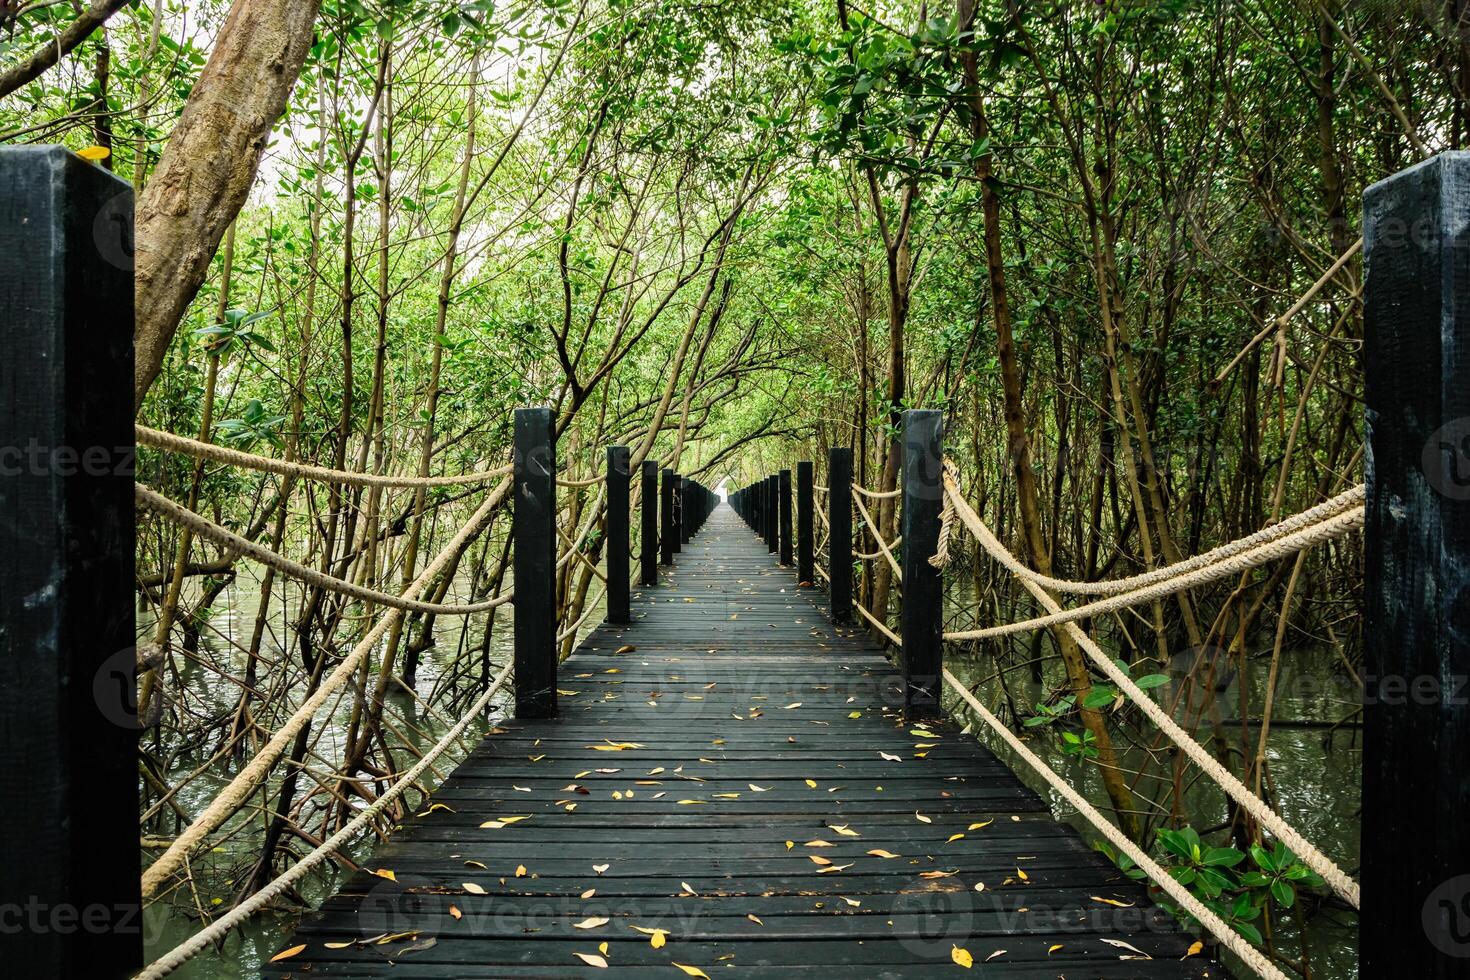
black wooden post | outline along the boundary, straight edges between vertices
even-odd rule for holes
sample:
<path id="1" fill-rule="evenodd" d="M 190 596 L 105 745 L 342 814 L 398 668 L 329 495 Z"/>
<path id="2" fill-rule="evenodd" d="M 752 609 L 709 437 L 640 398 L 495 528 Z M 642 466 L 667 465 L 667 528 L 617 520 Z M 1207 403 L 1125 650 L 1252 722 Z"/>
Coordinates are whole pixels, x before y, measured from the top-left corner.
<path id="1" fill-rule="evenodd" d="M 766 479 L 766 489 L 768 504 L 766 537 L 769 553 L 778 553 L 780 545 L 779 524 L 779 478 L 777 474 L 771 474 Z"/>
<path id="2" fill-rule="evenodd" d="M 697 518 L 694 512 L 693 493 L 693 482 L 686 477 L 681 477 L 680 484 L 681 542 L 687 543 L 693 535 Z"/>
<path id="3" fill-rule="evenodd" d="M 789 566 L 793 563 L 793 536 L 792 491 L 791 471 L 783 468 L 778 475 L 779 541 L 780 561 L 782 565 Z"/>
<path id="4" fill-rule="evenodd" d="M 814 533 L 813 464 L 809 461 L 799 461 L 797 465 L 797 578 L 800 586 L 810 586 L 814 584 Z"/>
<path id="5" fill-rule="evenodd" d="M 30 977 L 125 977 L 143 965 L 138 822 L 136 662 L 133 602 L 134 557 L 132 193 L 127 184 L 59 147 L 0 147 L 0 419 L 0 640 L 0 744 L 6 760 L 0 780 L 0 834 L 6 853 L 0 908 L 11 911 L 0 934 L 6 968 Z"/>
<path id="6" fill-rule="evenodd" d="M 931 410 L 907 410 L 903 413 L 902 458 L 901 562 L 903 573 L 903 594 L 901 606 L 901 631 L 906 704 L 914 713 L 932 717 L 938 715 L 942 650 L 942 575 L 928 560 L 937 551 L 943 496 L 942 473 L 942 413 Z"/>
<path id="7" fill-rule="evenodd" d="M 607 605 L 606 620 L 611 623 L 627 623 L 631 621 L 630 573 L 631 552 L 630 539 L 630 452 L 627 446 L 611 446 L 607 452 L 607 536 L 606 547 Z"/>
<path id="8" fill-rule="evenodd" d="M 684 514 L 683 510 L 684 500 L 684 476 L 674 473 L 673 480 L 673 503 L 672 512 L 674 524 L 672 538 L 673 551 L 677 554 L 682 552 L 682 546 L 684 538 Z"/>
<path id="9" fill-rule="evenodd" d="M 662 564 L 669 565 L 673 563 L 675 533 L 674 498 L 674 475 L 670 469 L 664 468 L 661 475 L 660 508 L 660 556 Z"/>
<path id="10" fill-rule="evenodd" d="M 641 465 L 642 474 L 641 529 L 640 545 L 641 559 L 641 586 L 650 587 L 657 585 L 658 539 L 658 467 L 655 461 L 645 460 Z"/>
<path id="11" fill-rule="evenodd" d="M 849 448 L 834 447 L 829 449 L 828 469 L 829 543 L 829 583 L 830 615 L 835 624 L 851 623 L 852 571 L 852 507 L 851 502 L 852 452 Z"/>
<path id="12" fill-rule="evenodd" d="M 1462 762 L 1470 753 L 1470 153 L 1450 151 L 1374 185 L 1364 192 L 1364 349 L 1366 427 L 1365 636 L 1360 976 L 1464 977 L 1470 952 L 1470 836 L 1464 828 L 1470 793 Z"/>
<path id="13" fill-rule="evenodd" d="M 556 590 L 555 585 L 555 480 L 554 411 L 549 407 L 521 408 L 514 411 L 514 477 L 513 562 L 515 597 L 514 642 L 516 718 L 553 718 L 557 712 Z"/>

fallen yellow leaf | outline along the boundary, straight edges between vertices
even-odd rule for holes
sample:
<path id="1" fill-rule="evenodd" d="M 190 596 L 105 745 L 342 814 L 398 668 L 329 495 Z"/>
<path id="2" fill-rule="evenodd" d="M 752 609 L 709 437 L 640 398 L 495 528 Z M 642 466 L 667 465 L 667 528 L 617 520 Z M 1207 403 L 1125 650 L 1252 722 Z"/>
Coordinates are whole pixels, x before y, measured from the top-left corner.
<path id="1" fill-rule="evenodd" d="M 271 958 L 270 962 L 276 962 L 291 958 L 303 952 L 307 947 L 304 943 L 282 951 Z"/>
<path id="2" fill-rule="evenodd" d="M 688 976 L 710 980 L 708 976 L 704 971 L 697 967 L 685 965 L 677 963 L 672 964 L 681 970 Z"/>
<path id="3" fill-rule="evenodd" d="M 964 968 L 969 969 L 973 966 L 973 957 L 966 949 L 956 946 L 952 946 L 951 955 L 952 961 L 956 964 Z"/>
<path id="4" fill-rule="evenodd" d="M 608 964 L 605 958 L 599 955 L 576 952 L 573 954 L 587 965 L 600 969 L 608 969 Z"/>

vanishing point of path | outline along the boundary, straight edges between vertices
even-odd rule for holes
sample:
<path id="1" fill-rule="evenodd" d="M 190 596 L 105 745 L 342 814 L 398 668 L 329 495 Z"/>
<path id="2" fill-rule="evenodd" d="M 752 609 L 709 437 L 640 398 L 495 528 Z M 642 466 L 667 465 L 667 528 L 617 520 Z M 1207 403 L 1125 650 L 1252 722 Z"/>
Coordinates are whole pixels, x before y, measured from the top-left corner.
<path id="1" fill-rule="evenodd" d="M 1053 821 L 1045 804 L 982 746 L 950 725 L 903 723 L 901 678 L 861 629 L 832 627 L 820 604 L 826 597 L 797 583 L 727 506 L 721 506 L 655 587 L 634 595 L 633 625 L 599 627 L 561 667 L 559 719 L 500 723 L 402 830 L 285 944 L 306 949 L 265 969 L 270 977 L 732 977 L 838 976 L 888 978 L 972 975 L 1027 978 L 1222 977 L 1223 968 L 1188 953 L 1193 939 L 1070 828 Z"/>

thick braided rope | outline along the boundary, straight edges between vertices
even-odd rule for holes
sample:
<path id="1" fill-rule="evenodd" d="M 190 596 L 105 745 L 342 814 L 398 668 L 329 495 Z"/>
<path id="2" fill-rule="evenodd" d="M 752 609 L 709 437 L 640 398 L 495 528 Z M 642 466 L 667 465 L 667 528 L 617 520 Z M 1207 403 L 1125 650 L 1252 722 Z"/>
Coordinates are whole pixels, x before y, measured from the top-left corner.
<path id="1" fill-rule="evenodd" d="M 898 488 L 886 492 L 882 492 L 870 490 L 854 482 L 851 485 L 852 489 L 862 496 L 877 500 L 898 498 L 902 492 L 902 488 Z"/>
<path id="2" fill-rule="evenodd" d="M 1175 879 L 1034 753 L 1008 728 L 999 721 L 946 667 L 941 670 L 946 682 L 991 729 L 1059 794 L 1120 851 L 1125 854 L 1185 911 L 1259 976 L 1271 980 L 1287 980 L 1283 972 Z"/>
<path id="3" fill-rule="evenodd" d="M 403 619 L 404 610 L 388 609 L 334 670 L 322 680 L 316 691 L 305 700 L 259 751 L 143 873 L 141 889 L 143 897 L 151 897 L 165 881 L 206 838 L 242 806 L 267 777 L 271 769 L 302 729 L 334 694 L 354 677 L 362 663 L 392 626 Z M 405 590 L 404 599 L 416 596 L 449 567 L 459 554 L 490 522 L 510 491 L 510 481 L 506 481 L 494 489 L 456 535 Z"/>
<path id="4" fill-rule="evenodd" d="M 1288 847 L 1305 864 L 1323 878 L 1332 889 L 1355 909 L 1359 908 L 1359 885 L 1330 859 L 1287 823 L 1196 741 L 1128 676 L 1088 635 L 1073 623 L 1066 623 L 1064 628 L 1108 678 L 1142 710 L 1179 748 L 1262 826 Z M 979 518 L 953 485 L 945 485 L 954 498 L 956 511 L 968 529 L 979 541 L 987 532 Z M 1061 610 L 1049 593 L 1034 583 L 1023 581 L 1024 585 L 1050 614 Z"/>
<path id="5" fill-rule="evenodd" d="M 256 893 L 152 963 L 136 976 L 134 980 L 157 980 L 172 973 L 195 955 L 217 942 L 317 866 L 336 853 L 421 777 L 438 757 L 457 741 L 472 720 L 485 710 L 493 696 L 503 687 L 510 675 L 514 663 L 506 663 L 490 686 L 451 729 L 398 781 L 333 835 Z"/>
<path id="6" fill-rule="evenodd" d="M 854 496 L 853 501 L 871 530 L 876 544 L 893 569 L 895 579 L 902 582 L 902 571 L 898 563 L 879 533 L 877 524 L 873 519 L 861 498 Z M 870 556 L 858 553 L 857 557 L 864 558 L 877 558 L 876 554 Z M 894 542 L 895 548 L 901 541 L 901 537 Z"/>
<path id="7" fill-rule="evenodd" d="M 606 474 L 579 480 L 558 477 L 555 482 L 557 486 L 567 488 L 582 488 L 604 483 L 607 479 Z"/>
<path id="8" fill-rule="evenodd" d="M 139 445 L 243 468 L 296 478 L 363 487 L 375 486 L 405 488 L 457 486 L 482 484 L 511 473 L 513 468 L 508 464 L 491 470 L 443 477 L 390 476 L 343 471 L 271 458 L 243 452 L 135 424 L 135 438 Z"/>
<path id="9" fill-rule="evenodd" d="M 1321 523 L 1325 519 L 1361 507 L 1365 499 L 1365 486 L 1360 484 L 1322 503 L 1289 518 L 1236 540 L 1168 566 L 1122 579 L 1094 582 L 1063 580 L 1044 575 L 1027 567 L 997 541 L 997 548 L 988 548 L 1000 564 L 1015 576 L 1053 591 L 1075 594 L 1110 595 L 1133 591 L 1207 566 Z"/>
<path id="10" fill-rule="evenodd" d="M 951 562 L 950 543 L 955 517 L 954 506 L 949 494 L 945 492 L 943 500 L 939 535 L 935 554 L 928 559 L 930 566 L 942 571 Z M 952 460 L 946 457 L 943 463 L 944 480 L 953 480 L 958 485 L 958 467 Z"/>
<path id="11" fill-rule="evenodd" d="M 897 647 L 902 647 L 902 639 L 896 634 L 883 622 L 853 598 L 852 604 L 855 609 Z"/>
<path id="12" fill-rule="evenodd" d="M 880 549 L 872 552 L 854 552 L 853 557 L 858 559 L 869 560 L 874 560 L 884 557 L 886 552 Z M 887 546 L 890 548 L 898 548 L 904 539 L 900 536 Z"/>
<path id="13" fill-rule="evenodd" d="M 601 602 L 607 591 L 606 585 L 604 585 L 597 597 L 590 602 L 585 604 L 583 613 L 576 622 L 557 634 L 556 642 L 560 643 L 564 641 L 570 636 L 574 637 L 591 614 L 596 610 L 597 604 Z"/>
<path id="14" fill-rule="evenodd" d="M 1121 609 L 1146 604 L 1157 599 L 1236 575 L 1244 571 L 1264 565 L 1360 529 L 1364 523 L 1364 507 L 1356 507 L 1284 537 L 1197 570 L 1143 589 L 1028 620 L 979 629 L 943 633 L 944 640 L 979 640 L 1035 630 L 1105 614 Z M 991 544 L 982 541 L 982 545 L 994 555 Z"/>
<path id="15" fill-rule="evenodd" d="M 189 529 L 198 537 L 212 541 L 232 554 L 247 556 L 291 578 L 338 594 L 400 610 L 440 615 L 466 615 L 489 611 L 509 601 L 509 594 L 480 602 L 460 605 L 424 602 L 368 588 L 327 574 L 294 561 L 211 522 L 206 518 L 140 484 L 135 484 L 135 495 L 139 504 L 175 524 Z"/>

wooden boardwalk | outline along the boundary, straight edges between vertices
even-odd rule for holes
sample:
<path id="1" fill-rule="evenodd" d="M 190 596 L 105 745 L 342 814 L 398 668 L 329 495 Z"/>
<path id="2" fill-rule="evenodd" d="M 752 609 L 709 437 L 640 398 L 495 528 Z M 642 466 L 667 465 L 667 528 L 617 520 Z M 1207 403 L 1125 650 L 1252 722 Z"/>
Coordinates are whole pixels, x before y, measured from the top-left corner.
<path id="1" fill-rule="evenodd" d="M 1223 977 L 1223 968 L 1188 952 L 1192 939 L 1069 828 L 1052 821 L 1046 805 L 985 749 L 947 724 L 904 724 L 899 678 L 878 647 L 859 629 L 833 628 L 819 604 L 727 507 L 720 507 L 655 588 L 634 596 L 633 625 L 598 628 L 561 667 L 559 719 L 500 724 L 368 866 L 397 880 L 361 870 L 284 944 L 306 949 L 264 969 L 270 977 L 597 977 L 694 976 L 754 978 L 830 975 L 899 978 L 958 975 L 956 947 L 972 956 L 974 974 L 1010 977 Z"/>

